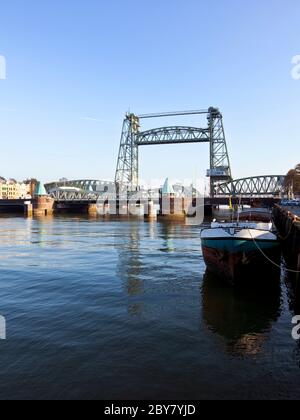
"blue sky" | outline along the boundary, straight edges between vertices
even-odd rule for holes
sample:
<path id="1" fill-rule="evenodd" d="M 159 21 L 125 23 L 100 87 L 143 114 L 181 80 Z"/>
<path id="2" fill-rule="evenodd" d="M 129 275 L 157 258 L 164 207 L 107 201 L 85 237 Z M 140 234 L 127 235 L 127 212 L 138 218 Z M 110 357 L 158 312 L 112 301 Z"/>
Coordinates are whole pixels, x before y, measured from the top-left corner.
<path id="1" fill-rule="evenodd" d="M 112 179 L 114 175 L 123 118 L 127 109 L 139 113 L 205 108 L 214 105 L 222 109 L 234 177 L 284 173 L 300 161 L 299 120 L 300 106 L 300 82 L 291 77 L 292 57 L 300 53 L 300 0 L 217 0 L 213 2 L 198 0 L 112 0 L 108 2 L 99 0 L 52 0 L 36 1 L 12 0 L 1 5 L 0 20 L 0 54 L 7 58 L 7 80 L 0 80 L 0 124 L 1 158 L 0 175 L 22 179 L 32 175 L 48 182 L 62 177 L 73 178 Z M 203 176 L 209 164 L 207 145 L 149 147 L 141 149 L 141 178 L 187 178 Z M 173 119 L 172 124 L 198 124 L 197 120 Z M 153 121 L 153 127 L 171 122 Z"/>

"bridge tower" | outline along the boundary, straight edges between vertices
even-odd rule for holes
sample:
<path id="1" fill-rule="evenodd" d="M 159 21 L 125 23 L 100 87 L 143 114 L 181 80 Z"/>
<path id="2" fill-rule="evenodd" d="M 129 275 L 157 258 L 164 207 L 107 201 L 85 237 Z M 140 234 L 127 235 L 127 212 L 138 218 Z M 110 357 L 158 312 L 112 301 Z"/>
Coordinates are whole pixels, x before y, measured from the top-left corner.
<path id="1" fill-rule="evenodd" d="M 115 179 L 116 185 L 120 188 L 126 187 L 130 191 L 137 191 L 138 187 L 139 165 L 138 159 L 139 153 L 138 154 L 137 136 L 139 132 L 140 126 L 139 118 L 135 115 L 131 113 L 127 113 L 123 124 L 122 133 Z"/>
<path id="2" fill-rule="evenodd" d="M 226 140 L 224 126 L 223 121 L 223 117 L 219 109 L 211 107 L 208 111 L 208 125 L 210 132 L 210 168 L 207 173 L 207 175 L 210 179 L 210 186 L 211 196 L 214 196 L 216 193 L 218 185 L 222 182 L 227 182 L 232 180 L 232 175 L 230 162 L 228 150 Z"/>
<path id="3" fill-rule="evenodd" d="M 210 168 L 206 176 L 210 177 L 211 195 L 214 196 L 220 183 L 232 180 L 232 176 L 223 123 L 223 117 L 219 109 L 212 107 L 207 110 L 143 115 L 139 116 L 131 113 L 126 114 L 123 126 L 116 173 L 115 182 L 121 192 L 125 189 L 132 192 L 137 191 L 139 186 L 139 146 L 150 145 L 177 144 L 198 143 L 210 143 Z M 140 131 L 140 120 L 143 119 L 168 117 L 183 116 L 189 115 L 207 115 L 207 127 L 203 128 L 185 127 L 166 127 L 149 130 L 144 132 Z"/>

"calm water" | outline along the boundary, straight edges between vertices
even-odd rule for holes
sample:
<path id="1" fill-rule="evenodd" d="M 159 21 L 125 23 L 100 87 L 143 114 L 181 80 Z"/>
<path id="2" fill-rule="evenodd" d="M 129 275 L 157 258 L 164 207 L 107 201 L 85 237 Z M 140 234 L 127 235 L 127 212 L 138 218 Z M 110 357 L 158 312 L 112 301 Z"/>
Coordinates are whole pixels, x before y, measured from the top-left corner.
<path id="1" fill-rule="evenodd" d="M 0 217 L 0 314 L 7 318 L 7 341 L 0 341 L 0 398 L 30 398 L 155 399 L 260 398 L 300 398 L 300 353 L 298 344 L 291 339 L 291 319 L 293 315 L 285 285 L 274 294 L 238 294 L 206 275 L 200 249 L 199 228 L 163 223 L 151 224 L 137 221 L 107 222 L 74 217 L 33 220 L 18 218 L 5 218 Z"/>

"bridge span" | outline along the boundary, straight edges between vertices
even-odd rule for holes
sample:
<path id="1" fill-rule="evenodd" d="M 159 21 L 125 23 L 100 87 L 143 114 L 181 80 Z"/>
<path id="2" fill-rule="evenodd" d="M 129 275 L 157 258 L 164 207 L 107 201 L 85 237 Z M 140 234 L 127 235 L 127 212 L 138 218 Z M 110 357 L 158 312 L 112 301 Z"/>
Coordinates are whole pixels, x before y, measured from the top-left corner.
<path id="1" fill-rule="evenodd" d="M 214 198 L 207 198 L 207 201 L 214 202 L 228 203 L 229 198 L 242 198 L 245 203 L 259 198 L 279 200 L 284 194 L 284 183 L 285 177 L 281 175 L 269 175 L 239 179 L 219 184 Z M 95 202 L 99 199 L 112 194 L 116 193 L 116 186 L 114 182 L 97 180 L 74 180 L 72 181 L 56 182 L 45 185 L 47 191 L 52 198 L 58 202 Z M 150 191 L 142 191 L 143 198 L 150 198 Z"/>
<path id="2" fill-rule="evenodd" d="M 285 176 L 281 175 L 266 175 L 264 176 L 259 176 L 239 179 L 219 184 L 216 190 L 216 196 L 247 197 L 267 197 L 280 197 L 284 194 L 284 190 Z"/>
<path id="3" fill-rule="evenodd" d="M 200 110 L 137 115 L 132 113 L 127 113 L 123 123 L 116 173 L 114 181 L 90 180 L 84 179 L 50 183 L 45 186 L 47 191 L 56 202 L 67 201 L 71 202 L 88 201 L 94 202 L 108 194 L 117 192 L 129 196 L 137 192 L 141 193 L 139 185 L 139 148 L 144 146 L 201 143 L 209 143 L 209 157 L 210 165 L 207 174 L 210 184 L 210 198 L 220 199 L 222 202 L 230 197 L 241 197 L 245 199 L 264 198 L 277 199 L 285 195 L 284 186 L 285 177 L 281 175 L 270 175 L 256 176 L 234 180 L 232 173 L 223 120 L 223 116 L 219 109 L 215 107 Z M 182 116 L 186 117 L 193 116 L 199 118 L 198 126 L 191 126 L 175 125 L 143 130 L 142 125 L 143 120 L 161 119 Z M 146 191 L 142 191 L 144 199 L 151 195 Z"/>

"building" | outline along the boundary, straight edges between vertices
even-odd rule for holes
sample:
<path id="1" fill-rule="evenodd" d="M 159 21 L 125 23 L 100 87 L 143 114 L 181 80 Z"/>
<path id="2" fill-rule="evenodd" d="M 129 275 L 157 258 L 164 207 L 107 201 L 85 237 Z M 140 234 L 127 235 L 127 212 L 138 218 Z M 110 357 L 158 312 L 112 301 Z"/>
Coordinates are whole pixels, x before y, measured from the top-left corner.
<path id="1" fill-rule="evenodd" d="M 7 180 L 4 178 L 0 177 L 0 200 L 7 200 L 22 199 L 31 198 L 31 196 L 30 185 L 28 184 L 18 182 L 14 179 L 11 179 Z"/>
<path id="2" fill-rule="evenodd" d="M 36 187 L 38 183 L 37 179 L 33 178 L 31 178 L 24 181 L 24 185 L 25 183 L 27 187 L 28 192 L 29 190 L 29 194 L 32 198 L 34 195 L 34 193 L 36 189 Z"/>

